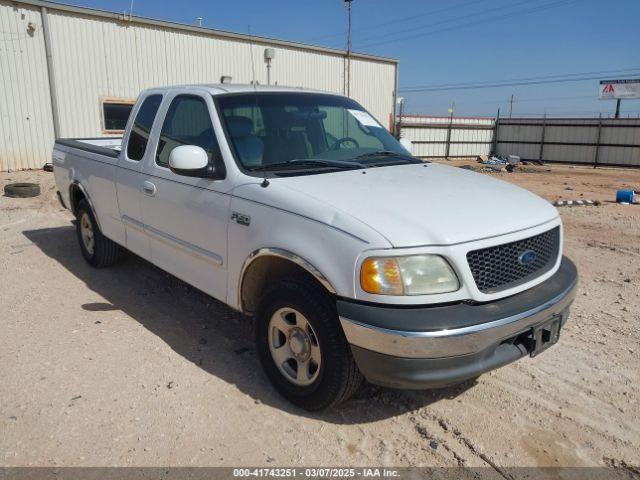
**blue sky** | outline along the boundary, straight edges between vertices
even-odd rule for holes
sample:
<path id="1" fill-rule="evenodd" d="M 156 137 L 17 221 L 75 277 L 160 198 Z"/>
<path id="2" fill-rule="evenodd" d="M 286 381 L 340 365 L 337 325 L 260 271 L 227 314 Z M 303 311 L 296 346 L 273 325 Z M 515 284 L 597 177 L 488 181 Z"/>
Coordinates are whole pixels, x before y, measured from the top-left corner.
<path id="1" fill-rule="evenodd" d="M 400 60 L 400 88 L 515 79 L 590 72 L 603 72 L 602 77 L 640 77 L 640 0 L 392 0 L 353 0 L 353 50 L 393 57 Z M 197 17 L 203 17 L 203 26 L 247 33 L 249 26 L 253 34 L 343 48 L 346 44 L 346 10 L 343 0 L 269 0 L 206 1 L 202 0 L 134 0 L 134 14 L 195 25 Z M 597 101 L 597 79 L 588 81 L 478 89 L 403 92 L 406 112 L 445 116 L 453 101 L 456 115 L 493 115 L 501 107 L 501 114 L 508 113 L 508 98 L 514 94 L 513 114 L 585 115 L 609 114 L 615 110 L 615 101 Z M 121 12 L 129 9 L 131 0 L 65 0 L 69 3 Z M 640 116 L 640 100 L 622 101 L 622 115 Z"/>

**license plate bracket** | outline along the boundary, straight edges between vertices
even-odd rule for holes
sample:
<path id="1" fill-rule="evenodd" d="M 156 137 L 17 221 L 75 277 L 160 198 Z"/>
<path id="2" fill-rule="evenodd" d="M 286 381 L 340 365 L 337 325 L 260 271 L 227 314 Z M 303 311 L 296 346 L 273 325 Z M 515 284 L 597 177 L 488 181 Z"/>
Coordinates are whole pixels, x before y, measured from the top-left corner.
<path id="1" fill-rule="evenodd" d="M 553 318 L 535 327 L 531 331 L 531 345 L 530 356 L 535 357 L 559 341 L 561 326 L 561 316 L 554 316 Z"/>

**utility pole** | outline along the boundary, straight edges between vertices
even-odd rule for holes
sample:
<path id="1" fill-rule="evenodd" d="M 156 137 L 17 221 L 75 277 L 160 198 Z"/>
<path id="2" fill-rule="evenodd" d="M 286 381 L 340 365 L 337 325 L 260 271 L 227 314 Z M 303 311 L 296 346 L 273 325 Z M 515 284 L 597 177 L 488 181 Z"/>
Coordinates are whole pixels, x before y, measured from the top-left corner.
<path id="1" fill-rule="evenodd" d="M 450 152 L 451 136 L 452 127 L 454 111 L 455 101 L 452 101 L 451 107 L 448 109 L 449 115 L 450 113 L 449 123 L 447 131 L 447 138 L 446 142 L 445 159 L 449 159 Z"/>
<path id="2" fill-rule="evenodd" d="M 350 72 L 351 50 L 351 22 L 352 0 L 344 0 L 347 5 L 348 11 L 348 24 L 347 47 L 346 72 L 345 79 L 346 77 L 346 96 L 349 97 L 350 95 Z"/>
<path id="3" fill-rule="evenodd" d="M 615 119 L 618 119 L 620 115 L 620 112 L 621 100 L 622 99 L 618 98 L 616 104 Z"/>
<path id="4" fill-rule="evenodd" d="M 512 111 L 514 99 L 514 95 L 512 94 L 509 101 L 510 106 L 509 111 L 509 118 L 513 117 L 512 116 Z"/>
<path id="5" fill-rule="evenodd" d="M 496 117 L 495 119 L 493 136 L 492 149 L 491 154 L 497 155 L 498 139 L 498 134 L 500 115 L 500 108 L 498 108 Z"/>

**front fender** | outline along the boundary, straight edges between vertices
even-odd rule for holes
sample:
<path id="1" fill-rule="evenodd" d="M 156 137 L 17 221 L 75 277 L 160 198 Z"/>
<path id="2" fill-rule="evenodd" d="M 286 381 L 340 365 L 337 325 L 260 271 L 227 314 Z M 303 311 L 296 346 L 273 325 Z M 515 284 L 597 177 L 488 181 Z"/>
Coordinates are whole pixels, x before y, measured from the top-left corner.
<path id="1" fill-rule="evenodd" d="M 228 230 L 228 277 L 227 302 L 231 307 L 241 310 L 242 306 L 240 298 L 243 274 L 257 257 L 267 255 L 274 255 L 294 262 L 312 275 L 333 294 L 348 298 L 355 298 L 354 274 L 358 257 L 362 251 L 379 244 L 380 248 L 389 246 L 382 241 L 360 238 L 327 224 L 298 214 L 245 199 L 234 197 L 231 204 L 231 219 Z M 234 214 L 242 216 L 243 222 L 234 221 Z"/>

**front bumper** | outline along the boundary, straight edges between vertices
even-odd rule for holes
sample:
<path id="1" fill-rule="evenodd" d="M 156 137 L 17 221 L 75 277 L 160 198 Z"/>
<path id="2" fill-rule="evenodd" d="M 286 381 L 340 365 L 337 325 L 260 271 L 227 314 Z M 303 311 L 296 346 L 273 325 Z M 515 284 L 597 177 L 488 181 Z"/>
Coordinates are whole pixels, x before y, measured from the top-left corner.
<path id="1" fill-rule="evenodd" d="M 475 305 L 463 303 L 428 307 L 408 308 L 389 307 L 338 300 L 337 305 L 340 321 L 359 368 L 371 383 L 398 388 L 434 388 L 460 382 L 514 361 L 531 352 L 524 335 L 535 327 L 555 317 L 563 326 L 568 317 L 570 305 L 575 297 L 578 276 L 576 266 L 565 256 L 557 272 L 540 285 L 510 297 L 484 304 Z"/>

